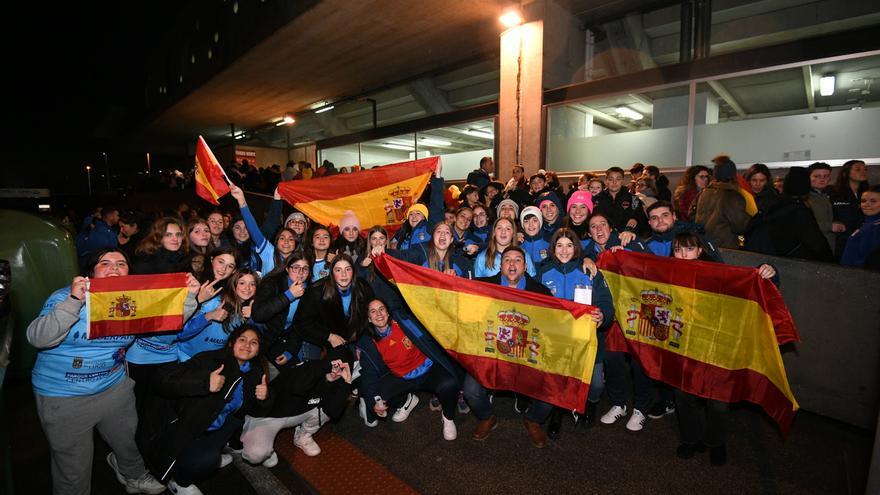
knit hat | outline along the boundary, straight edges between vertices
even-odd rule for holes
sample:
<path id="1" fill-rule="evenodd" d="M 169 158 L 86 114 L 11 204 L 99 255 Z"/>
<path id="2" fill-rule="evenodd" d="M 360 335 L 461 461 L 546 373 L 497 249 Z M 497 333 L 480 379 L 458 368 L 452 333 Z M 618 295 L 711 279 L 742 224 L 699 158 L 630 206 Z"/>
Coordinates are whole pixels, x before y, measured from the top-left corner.
<path id="1" fill-rule="evenodd" d="M 512 206 L 514 209 L 515 216 L 518 216 L 519 212 L 519 206 L 516 202 L 511 199 L 505 199 L 500 202 L 496 208 L 496 215 L 499 219 L 502 208 L 502 206 L 507 205 Z"/>
<path id="2" fill-rule="evenodd" d="M 428 217 L 428 210 L 427 206 L 421 203 L 416 203 L 409 207 L 406 213 L 406 217 L 408 218 L 411 212 L 416 211 L 421 213 L 426 220 Z"/>
<path id="3" fill-rule="evenodd" d="M 592 213 L 593 207 L 592 195 L 588 191 L 578 190 L 573 193 L 568 201 L 567 206 L 566 212 L 570 211 L 573 205 L 578 204 L 582 204 L 586 205 L 589 212 Z"/>
<path id="4" fill-rule="evenodd" d="M 529 185 L 534 179 L 539 178 L 545 181 L 546 183 L 546 177 L 543 172 L 538 171 L 540 172 L 539 173 L 533 174 L 529 179 Z"/>
<path id="5" fill-rule="evenodd" d="M 783 195 L 791 197 L 799 197 L 809 194 L 811 186 L 808 168 L 800 167 L 790 167 L 788 172 L 784 179 L 783 186 Z"/>
<path id="6" fill-rule="evenodd" d="M 734 179 L 736 176 L 737 171 L 735 163 L 728 158 L 720 159 L 714 164 L 713 175 L 716 180 L 723 181 Z"/>
<path id="7" fill-rule="evenodd" d="M 340 219 L 339 224 L 339 230 L 342 231 L 347 227 L 354 226 L 359 232 L 361 229 L 360 224 L 358 219 L 352 210 L 347 210 Z"/>
<path id="8" fill-rule="evenodd" d="M 526 206 L 519 215 L 520 219 L 520 225 L 524 224 L 525 219 L 528 215 L 532 215 L 536 216 L 539 222 L 539 226 L 543 228 L 543 218 L 541 212 L 539 208 L 535 206 Z"/>
<path id="9" fill-rule="evenodd" d="M 550 191 L 542 193 L 535 202 L 539 209 L 543 203 L 548 201 L 556 205 L 557 208 L 561 213 L 563 209 L 562 203 L 558 196 L 555 192 Z"/>
<path id="10" fill-rule="evenodd" d="M 299 220 L 307 224 L 305 216 L 302 213 L 298 212 L 292 212 L 286 219 L 284 223 L 284 226 L 288 226 L 286 225 L 293 220 Z"/>

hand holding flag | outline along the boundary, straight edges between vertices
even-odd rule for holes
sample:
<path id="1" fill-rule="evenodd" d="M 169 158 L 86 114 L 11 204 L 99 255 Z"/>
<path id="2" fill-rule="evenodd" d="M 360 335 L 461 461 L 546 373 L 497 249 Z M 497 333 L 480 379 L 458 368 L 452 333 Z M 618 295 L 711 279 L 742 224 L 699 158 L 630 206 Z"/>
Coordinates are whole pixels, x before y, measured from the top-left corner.
<path id="1" fill-rule="evenodd" d="M 195 162 L 195 169 L 196 193 L 205 200 L 215 205 L 219 205 L 219 198 L 230 192 L 229 184 L 231 183 L 214 155 L 206 143 L 203 137 L 199 136 L 197 143 Z"/>

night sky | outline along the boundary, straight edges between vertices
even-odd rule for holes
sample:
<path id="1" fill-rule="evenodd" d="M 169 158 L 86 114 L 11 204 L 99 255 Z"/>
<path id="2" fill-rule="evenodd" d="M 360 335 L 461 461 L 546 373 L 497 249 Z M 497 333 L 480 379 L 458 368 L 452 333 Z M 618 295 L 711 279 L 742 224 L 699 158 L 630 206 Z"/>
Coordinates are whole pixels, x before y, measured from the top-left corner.
<path id="1" fill-rule="evenodd" d="M 49 187 L 55 190 L 71 189 L 70 183 L 78 183 L 87 162 L 103 166 L 103 152 L 107 151 L 113 173 L 128 173 L 145 168 L 145 156 L 140 150 L 122 149 L 119 138 L 142 123 L 144 84 L 150 53 L 160 47 L 166 26 L 173 24 L 174 17 L 187 2 L 152 0 L 148 2 L 10 2 L 4 5 L 5 75 L 7 89 L 4 116 L 7 132 L 5 155 L 6 166 L 2 167 L 2 187 Z M 180 160 L 184 157 L 152 157 L 155 166 Z"/>

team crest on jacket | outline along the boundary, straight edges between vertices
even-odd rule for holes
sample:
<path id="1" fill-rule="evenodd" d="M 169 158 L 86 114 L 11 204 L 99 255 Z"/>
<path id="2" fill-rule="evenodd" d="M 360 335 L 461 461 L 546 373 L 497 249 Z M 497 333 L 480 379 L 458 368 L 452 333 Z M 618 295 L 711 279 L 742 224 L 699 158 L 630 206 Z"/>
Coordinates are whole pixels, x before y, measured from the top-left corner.
<path id="1" fill-rule="evenodd" d="M 673 308 L 673 297 L 656 289 L 641 290 L 639 298 L 631 298 L 630 308 L 627 312 L 627 326 L 624 330 L 626 334 L 634 336 L 638 334 L 661 343 L 666 342 L 670 347 L 679 348 L 684 324 L 682 320 L 683 309 L 679 307 Z"/>
<path id="2" fill-rule="evenodd" d="M 109 310 L 108 317 L 113 318 L 128 318 L 136 316 L 136 302 L 130 297 L 123 294 L 111 302 Z"/>
<path id="3" fill-rule="evenodd" d="M 399 223 L 403 221 L 407 211 L 412 203 L 411 188 L 398 186 L 386 192 L 386 196 L 383 201 L 386 214 L 386 220 L 389 225 Z"/>
<path id="4" fill-rule="evenodd" d="M 488 320 L 485 335 L 486 345 L 484 352 L 493 353 L 497 352 L 508 357 L 524 360 L 536 365 L 540 347 L 538 340 L 540 332 L 539 328 L 532 328 L 530 332 L 526 327 L 530 322 L 529 316 L 513 309 L 497 312 L 498 325 L 493 327 L 494 320 Z"/>
<path id="5" fill-rule="evenodd" d="M 671 347 L 679 348 L 684 324 L 682 318 L 683 308 L 673 308 L 673 299 L 671 295 L 662 292 L 658 289 L 642 290 L 638 298 L 631 298 L 630 308 L 626 315 L 627 327 L 624 331 L 629 335 L 641 335 L 650 339 L 665 342 Z"/>

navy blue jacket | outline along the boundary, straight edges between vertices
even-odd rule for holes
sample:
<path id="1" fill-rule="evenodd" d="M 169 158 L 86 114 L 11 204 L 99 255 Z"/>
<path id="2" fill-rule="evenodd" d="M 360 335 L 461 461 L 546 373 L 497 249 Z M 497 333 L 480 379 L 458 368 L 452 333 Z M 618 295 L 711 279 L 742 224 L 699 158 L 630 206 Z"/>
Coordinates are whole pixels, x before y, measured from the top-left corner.
<path id="1" fill-rule="evenodd" d="M 603 251 L 592 239 L 588 238 L 581 241 L 584 254 L 595 262 Z M 636 239 L 627 244 L 627 245 L 624 249 L 628 251 L 637 252 L 644 252 L 649 251 L 642 241 Z M 620 244 L 619 233 L 613 229 L 605 246 L 605 251 Z"/>

